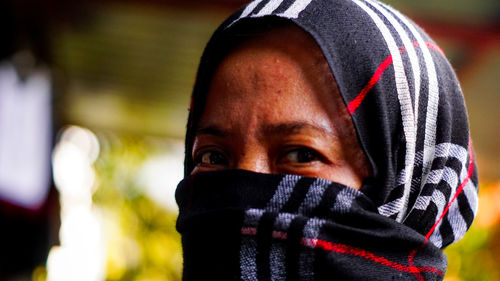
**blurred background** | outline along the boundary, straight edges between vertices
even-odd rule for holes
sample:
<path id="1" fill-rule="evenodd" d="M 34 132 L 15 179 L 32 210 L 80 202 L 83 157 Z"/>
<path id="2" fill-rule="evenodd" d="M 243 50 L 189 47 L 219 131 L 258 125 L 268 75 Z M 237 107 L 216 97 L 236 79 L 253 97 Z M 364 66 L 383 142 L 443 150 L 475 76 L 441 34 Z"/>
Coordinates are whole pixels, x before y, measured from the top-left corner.
<path id="1" fill-rule="evenodd" d="M 217 25 L 235 9 L 247 2 L 242 0 L 128 0 L 124 1 L 0 0 L 0 113 L 0 280 L 77 280 L 88 281 L 111 280 L 180 280 L 182 260 L 179 236 L 174 229 L 177 210 L 174 199 L 174 190 L 182 176 L 183 140 L 189 100 L 199 58 L 206 42 Z M 425 29 L 445 51 L 460 78 L 468 107 L 477 161 L 480 170 L 480 203 L 478 216 L 471 229 L 462 241 L 448 248 L 449 269 L 445 280 L 500 280 L 500 269 L 497 258 L 500 254 L 500 135 L 500 0 L 392 0 L 387 2 L 408 15 Z"/>

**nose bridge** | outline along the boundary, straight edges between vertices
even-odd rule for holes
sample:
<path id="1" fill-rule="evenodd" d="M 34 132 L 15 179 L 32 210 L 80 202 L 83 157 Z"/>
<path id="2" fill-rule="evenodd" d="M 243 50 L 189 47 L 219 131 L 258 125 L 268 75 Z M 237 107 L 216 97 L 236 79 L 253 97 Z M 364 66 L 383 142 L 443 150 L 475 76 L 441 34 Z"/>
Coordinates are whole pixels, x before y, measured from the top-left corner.
<path id="1" fill-rule="evenodd" d="M 244 107 L 248 110 L 239 120 L 240 124 L 239 125 L 238 137 L 233 140 L 236 147 L 235 151 L 236 155 L 233 168 L 251 171 L 259 173 L 271 173 L 271 166 L 266 143 L 260 138 L 260 128 L 262 117 L 256 111 L 256 105 L 249 107 Z"/>
<path id="2" fill-rule="evenodd" d="M 251 171 L 261 173 L 271 173 L 271 166 L 268 158 L 265 152 L 259 150 L 253 149 L 249 149 L 243 152 L 237 160 L 234 168 L 239 169 Z"/>

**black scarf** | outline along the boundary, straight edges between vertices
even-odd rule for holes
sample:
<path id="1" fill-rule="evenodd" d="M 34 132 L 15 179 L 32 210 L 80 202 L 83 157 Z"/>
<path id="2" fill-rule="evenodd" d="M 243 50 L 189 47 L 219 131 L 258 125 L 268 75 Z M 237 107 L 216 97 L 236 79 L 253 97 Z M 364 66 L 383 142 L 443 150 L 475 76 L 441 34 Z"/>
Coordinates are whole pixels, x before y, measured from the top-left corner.
<path id="1" fill-rule="evenodd" d="M 446 266 L 446 259 L 440 250 L 433 245 L 425 242 L 425 238 L 414 230 L 389 218 L 377 214 L 377 208 L 364 194 L 356 190 L 327 180 L 290 175 L 268 175 L 239 170 L 231 170 L 204 174 L 188 178 L 180 183 L 176 196 L 181 210 L 178 220 L 178 229 L 182 236 L 184 255 L 184 280 L 414 280 L 442 280 Z"/>
<path id="2" fill-rule="evenodd" d="M 440 49 L 425 33 L 397 11 L 383 4 L 370 0 L 256 0 L 236 12 L 219 27 L 208 44 L 202 58 L 194 90 L 186 139 L 186 179 L 178 186 L 177 199 L 180 209 L 178 228 L 183 240 L 185 280 L 215 279 L 226 280 L 327 280 L 442 280 L 446 267 L 446 259 L 440 250 L 463 237 L 470 226 L 477 210 L 477 172 L 474 162 L 466 111 L 461 90 L 453 70 Z M 278 20 L 292 22 L 312 36 L 322 51 L 338 84 L 341 94 L 350 113 L 362 148 L 371 164 L 373 176 L 365 181 L 360 191 L 323 180 L 287 175 L 264 175 L 241 171 L 227 171 L 189 176 L 193 166 L 190 155 L 194 133 L 205 102 L 205 95 L 215 68 L 240 31 L 261 23 L 272 24 Z"/>

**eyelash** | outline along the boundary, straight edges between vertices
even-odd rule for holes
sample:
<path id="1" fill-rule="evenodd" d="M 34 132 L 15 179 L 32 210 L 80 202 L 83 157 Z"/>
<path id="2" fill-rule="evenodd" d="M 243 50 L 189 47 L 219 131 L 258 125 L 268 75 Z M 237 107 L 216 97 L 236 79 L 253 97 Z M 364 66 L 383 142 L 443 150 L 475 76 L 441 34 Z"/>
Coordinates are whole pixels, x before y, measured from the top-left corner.
<path id="1" fill-rule="evenodd" d="M 283 153 L 278 158 L 276 162 L 277 165 L 289 164 L 296 165 L 306 165 L 312 162 L 319 161 L 323 161 L 324 157 L 320 153 L 313 149 L 308 147 L 300 147 L 287 147 Z M 227 166 L 229 163 L 228 157 L 222 152 L 217 149 L 209 148 L 198 151 L 195 155 L 194 160 L 194 164 L 197 165 L 215 166 L 219 165 L 223 166 Z M 211 163 L 213 162 L 222 161 L 222 163 Z M 297 154 L 291 157 L 290 157 L 292 153 Z M 208 159 L 203 159 L 204 157 L 208 157 Z M 212 157 L 216 157 L 215 161 Z M 211 152 L 211 155 L 206 155 Z M 223 159 L 220 159 L 222 155 Z M 297 158 L 292 160 L 291 158 Z"/>
<path id="2" fill-rule="evenodd" d="M 196 153 L 194 157 L 194 164 L 197 165 L 228 165 L 228 160 L 225 154 L 225 153 L 222 152 L 216 149 L 210 148 L 206 148 L 208 149 L 204 149 L 197 152 Z M 217 153 L 214 155 L 223 156 L 224 158 L 225 163 L 221 164 L 215 163 L 217 164 L 207 163 L 203 163 L 204 159 L 203 160 L 204 156 L 208 153 Z M 211 157 L 209 155 L 208 157 L 210 158 L 209 161 L 212 161 Z"/>
<path id="3" fill-rule="evenodd" d="M 286 150 L 278 160 L 278 164 L 281 163 L 290 163 L 294 164 L 303 165 L 316 161 L 320 161 L 323 160 L 322 154 L 318 152 L 314 149 L 307 147 L 291 147 L 287 149 Z M 295 157 L 297 158 L 296 161 L 287 161 L 291 153 L 296 153 Z M 305 157 L 304 156 L 309 159 L 299 159 L 303 157 Z M 305 160 L 306 161 L 301 161 L 301 160 Z M 303 154 L 306 153 L 306 155 Z"/>

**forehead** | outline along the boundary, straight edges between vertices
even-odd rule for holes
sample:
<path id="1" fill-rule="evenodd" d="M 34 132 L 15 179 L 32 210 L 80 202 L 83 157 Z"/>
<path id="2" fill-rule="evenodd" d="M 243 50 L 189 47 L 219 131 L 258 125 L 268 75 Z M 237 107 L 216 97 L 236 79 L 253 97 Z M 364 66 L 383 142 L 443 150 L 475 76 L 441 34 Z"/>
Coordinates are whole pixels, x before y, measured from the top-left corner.
<path id="1" fill-rule="evenodd" d="M 328 65 L 321 51 L 314 40 L 307 33 L 292 25 L 288 25 L 249 37 L 232 50 L 221 62 L 215 72 L 207 96 L 207 100 L 200 122 L 205 126 L 207 122 L 227 125 L 238 120 L 247 119 L 251 116 L 262 120 L 273 121 L 308 121 L 314 123 L 338 123 L 337 120 L 345 121 L 346 109 Z M 339 127 L 331 125 L 328 127 Z"/>

